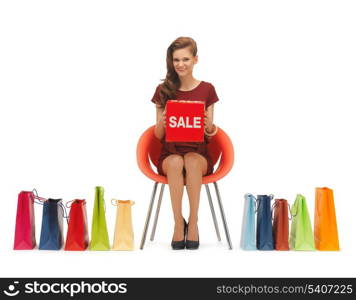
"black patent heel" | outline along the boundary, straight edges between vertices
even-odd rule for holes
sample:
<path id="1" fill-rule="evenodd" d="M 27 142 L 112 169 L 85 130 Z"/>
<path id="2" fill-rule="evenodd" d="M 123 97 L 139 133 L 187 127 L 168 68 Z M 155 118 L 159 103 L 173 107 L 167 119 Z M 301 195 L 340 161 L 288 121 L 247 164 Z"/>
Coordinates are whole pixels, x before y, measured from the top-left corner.
<path id="1" fill-rule="evenodd" d="M 183 250 L 185 247 L 185 241 L 187 233 L 188 227 L 187 223 L 186 223 L 185 219 L 183 219 L 184 221 L 184 236 L 183 240 L 179 241 L 173 241 L 172 239 L 171 246 L 173 250 Z"/>

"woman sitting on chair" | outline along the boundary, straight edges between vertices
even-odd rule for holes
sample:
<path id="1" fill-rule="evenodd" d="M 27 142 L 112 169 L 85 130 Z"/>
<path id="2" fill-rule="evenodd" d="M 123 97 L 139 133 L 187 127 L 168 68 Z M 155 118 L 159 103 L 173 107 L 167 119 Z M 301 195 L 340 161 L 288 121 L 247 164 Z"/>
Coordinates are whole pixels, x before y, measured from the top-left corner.
<path id="1" fill-rule="evenodd" d="M 198 221 L 198 211 L 202 181 L 202 177 L 213 173 L 213 165 L 207 150 L 207 145 L 209 138 L 215 135 L 217 131 L 217 127 L 213 124 L 213 111 L 214 103 L 219 100 L 212 84 L 207 82 L 198 80 L 193 77 L 193 70 L 194 66 L 198 61 L 197 50 L 197 46 L 194 40 L 188 37 L 179 37 L 168 47 L 166 60 L 167 64 L 167 72 L 166 77 L 162 83 L 158 85 L 151 101 L 156 104 L 156 117 L 155 136 L 162 141 L 162 148 L 158 163 L 158 173 L 167 177 L 169 186 L 172 206 L 175 224 L 173 237 L 171 245 L 174 250 L 185 249 L 199 249 Z M 200 143 L 181 143 L 165 142 L 166 114 L 166 104 L 167 100 L 180 100 L 205 101 L 205 110 L 204 129 L 205 135 L 204 142 Z M 190 207 L 190 213 L 187 225 L 182 213 L 182 201 L 184 184 L 186 184 Z"/>

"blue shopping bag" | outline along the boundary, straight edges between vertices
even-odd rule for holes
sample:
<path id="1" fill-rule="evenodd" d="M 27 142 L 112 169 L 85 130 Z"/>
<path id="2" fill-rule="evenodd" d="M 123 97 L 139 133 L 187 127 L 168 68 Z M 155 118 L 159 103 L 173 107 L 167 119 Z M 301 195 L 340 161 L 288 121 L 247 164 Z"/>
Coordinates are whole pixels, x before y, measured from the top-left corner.
<path id="1" fill-rule="evenodd" d="M 274 244 L 272 226 L 272 221 L 271 202 L 273 198 L 273 195 L 257 195 L 257 227 L 256 242 L 258 250 L 274 250 Z"/>
<path id="2" fill-rule="evenodd" d="M 59 250 L 62 248 L 64 240 L 63 235 L 63 218 L 67 218 L 66 211 L 61 199 L 49 199 L 43 202 L 43 208 L 42 223 L 39 248 L 41 250 Z"/>
<path id="3" fill-rule="evenodd" d="M 244 210 L 242 226 L 240 246 L 243 250 L 256 250 L 256 236 L 255 213 L 255 201 L 256 201 L 255 197 L 251 194 L 245 194 L 244 199 L 245 197 L 244 206 Z"/>

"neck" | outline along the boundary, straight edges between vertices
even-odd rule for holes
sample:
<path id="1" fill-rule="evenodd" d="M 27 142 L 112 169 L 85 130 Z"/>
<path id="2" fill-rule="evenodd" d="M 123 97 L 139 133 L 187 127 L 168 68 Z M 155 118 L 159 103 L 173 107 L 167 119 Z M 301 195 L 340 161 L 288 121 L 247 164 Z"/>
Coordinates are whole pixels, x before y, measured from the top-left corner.
<path id="1" fill-rule="evenodd" d="M 196 84 L 198 81 L 191 74 L 183 77 L 180 77 L 180 89 L 183 90 L 189 90 L 193 88 Z"/>

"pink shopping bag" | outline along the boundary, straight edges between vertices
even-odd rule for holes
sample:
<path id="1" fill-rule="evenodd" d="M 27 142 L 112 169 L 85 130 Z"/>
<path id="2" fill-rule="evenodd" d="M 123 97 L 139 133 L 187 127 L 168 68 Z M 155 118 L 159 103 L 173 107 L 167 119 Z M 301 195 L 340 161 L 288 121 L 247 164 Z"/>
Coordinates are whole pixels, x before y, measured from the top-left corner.
<path id="1" fill-rule="evenodd" d="M 14 250 L 30 250 L 36 246 L 35 233 L 34 206 L 35 196 L 33 192 L 25 191 L 21 191 L 18 196 L 18 200 L 16 222 L 15 233 L 14 246 Z"/>
<path id="2" fill-rule="evenodd" d="M 17 212 L 16 219 L 15 233 L 14 242 L 14 250 L 31 250 L 36 246 L 35 231 L 34 203 L 36 198 L 43 202 L 44 198 L 38 197 L 36 190 L 32 191 L 21 191 L 18 196 Z"/>

